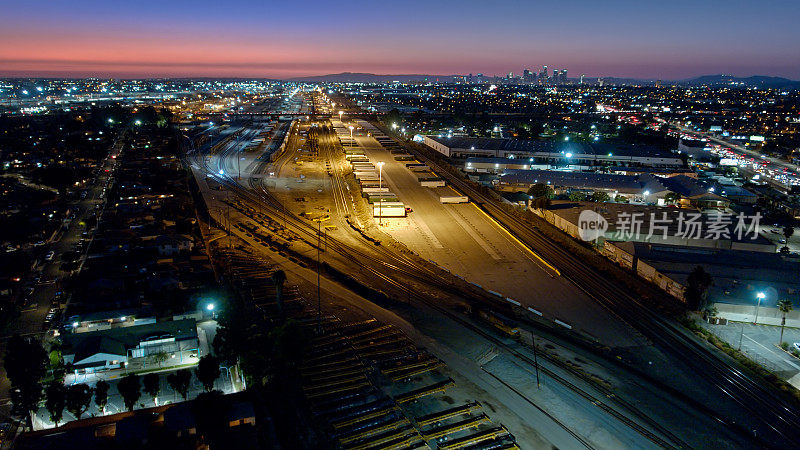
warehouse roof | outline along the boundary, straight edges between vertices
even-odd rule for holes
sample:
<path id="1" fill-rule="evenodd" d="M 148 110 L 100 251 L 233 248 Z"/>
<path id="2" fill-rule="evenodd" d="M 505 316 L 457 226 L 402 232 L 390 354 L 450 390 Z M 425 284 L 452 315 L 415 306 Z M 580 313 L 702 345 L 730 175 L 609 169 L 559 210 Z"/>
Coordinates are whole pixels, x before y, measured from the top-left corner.
<path id="1" fill-rule="evenodd" d="M 429 138 L 452 149 L 469 149 L 499 151 L 511 151 L 531 153 L 571 153 L 575 158 L 579 155 L 595 155 L 600 156 L 607 155 L 625 157 L 654 157 L 679 159 L 679 155 L 650 146 L 620 145 L 613 145 L 602 143 L 586 143 L 566 141 L 542 141 L 511 139 L 464 137 L 449 137 L 427 136 Z"/>
<path id="2" fill-rule="evenodd" d="M 584 172 L 574 172 L 543 170 L 526 170 L 508 169 L 500 178 L 500 182 L 504 184 L 526 184 L 543 183 L 556 186 L 580 189 L 613 189 L 624 192 L 641 193 L 648 191 L 652 194 L 669 190 L 661 183 L 661 179 L 648 174 L 636 175 L 621 175 Z"/>

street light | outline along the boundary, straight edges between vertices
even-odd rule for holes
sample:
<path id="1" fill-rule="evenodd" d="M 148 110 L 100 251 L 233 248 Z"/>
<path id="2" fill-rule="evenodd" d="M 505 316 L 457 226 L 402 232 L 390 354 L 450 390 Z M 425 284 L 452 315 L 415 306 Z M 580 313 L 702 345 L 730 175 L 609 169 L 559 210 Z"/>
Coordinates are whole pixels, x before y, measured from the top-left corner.
<path id="1" fill-rule="evenodd" d="M 376 165 L 378 166 L 379 172 L 379 192 L 382 192 L 382 168 L 384 164 L 384 162 L 377 162 Z M 382 202 L 383 198 L 379 197 L 378 199 L 379 203 L 379 226 L 382 225 Z"/>
<path id="2" fill-rule="evenodd" d="M 763 292 L 759 292 L 757 295 L 757 300 L 758 298 L 757 305 L 755 311 L 755 319 L 753 323 L 757 324 L 758 315 L 761 301 L 765 298 L 765 294 Z"/>
<path id="3" fill-rule="evenodd" d="M 395 130 L 398 128 L 398 125 L 395 123 L 392 123 L 392 127 L 394 131 Z"/>
<path id="4" fill-rule="evenodd" d="M 342 121 L 342 117 L 344 112 L 343 110 L 339 110 L 338 113 L 340 118 L 340 122 Z"/>
<path id="5" fill-rule="evenodd" d="M 353 141 L 353 132 L 354 128 L 351 124 L 348 128 L 349 128 L 350 134 L 350 143 L 352 147 Z"/>

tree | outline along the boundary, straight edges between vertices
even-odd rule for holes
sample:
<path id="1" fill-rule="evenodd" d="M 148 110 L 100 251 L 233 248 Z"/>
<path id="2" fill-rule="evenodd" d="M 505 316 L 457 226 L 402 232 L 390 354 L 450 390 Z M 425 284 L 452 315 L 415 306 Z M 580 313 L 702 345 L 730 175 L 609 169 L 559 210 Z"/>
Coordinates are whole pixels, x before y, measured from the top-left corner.
<path id="1" fill-rule="evenodd" d="M 158 401 L 158 395 L 160 392 L 160 378 L 158 374 L 154 373 L 151 373 L 144 376 L 142 380 L 143 384 L 143 390 L 150 395 L 153 399 L 154 405 L 158 406 L 157 399 Z"/>
<path id="2" fill-rule="evenodd" d="M 680 194 L 674 192 L 670 192 L 666 194 L 665 194 L 664 198 L 665 202 L 670 203 L 678 203 L 681 199 L 682 198 Z"/>
<path id="3" fill-rule="evenodd" d="M 606 202 L 610 201 L 610 196 L 606 192 L 600 191 L 596 191 L 590 196 L 590 200 L 594 202 Z"/>
<path id="4" fill-rule="evenodd" d="M 585 193 L 578 191 L 574 191 L 570 193 L 568 197 L 570 201 L 582 201 L 586 200 L 586 196 Z"/>
<path id="5" fill-rule="evenodd" d="M 706 272 L 702 266 L 696 266 L 688 276 L 686 289 L 684 293 L 684 298 L 690 309 L 696 311 L 704 309 L 707 296 L 707 292 L 712 283 L 712 276 Z"/>
<path id="6" fill-rule="evenodd" d="M 542 197 L 550 198 L 553 194 L 553 188 L 546 184 L 542 183 L 538 183 L 531 186 L 528 191 L 528 195 L 532 196 L 534 199 Z"/>
<path id="7" fill-rule="evenodd" d="M 66 409 L 72 413 L 77 419 L 80 419 L 82 414 L 88 409 L 92 399 L 93 390 L 87 385 L 82 383 L 69 386 L 66 391 Z"/>
<path id="8" fill-rule="evenodd" d="M 311 337 L 307 329 L 298 322 L 291 320 L 274 329 L 270 334 L 270 338 L 272 342 L 271 346 L 274 359 L 279 368 L 289 368 L 297 364 L 303 357 L 311 341 Z"/>
<path id="9" fill-rule="evenodd" d="M 186 369 L 182 369 L 172 373 L 167 376 L 167 381 L 172 389 L 177 393 L 181 395 L 184 400 L 187 400 L 188 390 L 192 375 L 190 370 Z"/>
<path id="10" fill-rule="evenodd" d="M 165 362 L 170 359 L 170 355 L 167 352 L 161 351 L 148 356 L 148 359 L 151 364 L 156 364 L 160 367 Z"/>
<path id="11" fill-rule="evenodd" d="M 10 395 L 12 403 L 12 412 L 20 416 L 25 416 L 27 428 L 32 429 L 32 419 L 31 412 L 39 410 L 39 404 L 43 397 L 43 391 L 42 380 L 46 374 L 49 363 L 48 355 L 40 343 L 36 340 L 28 337 L 24 338 L 14 334 L 8 341 L 4 364 L 10 384 Z"/>
<path id="12" fill-rule="evenodd" d="M 106 381 L 100 379 L 97 383 L 94 390 L 95 394 L 94 401 L 99 410 L 101 414 L 105 414 L 105 409 L 107 405 L 108 401 L 108 393 L 110 386 Z"/>
<path id="13" fill-rule="evenodd" d="M 195 371 L 195 374 L 200 382 L 202 383 L 206 391 L 209 392 L 214 388 L 214 382 L 221 375 L 219 360 L 214 356 L 209 354 L 201 358 Z"/>
<path id="14" fill-rule="evenodd" d="M 129 374 L 121 379 L 118 384 L 117 388 L 128 410 L 132 412 L 141 395 L 140 389 L 141 389 L 139 378 L 136 374 Z"/>
<path id="15" fill-rule="evenodd" d="M 219 443 L 224 435 L 224 432 L 227 428 L 227 421 L 229 404 L 225 400 L 223 395 L 219 390 L 214 390 L 209 392 L 200 394 L 193 402 L 192 407 L 195 417 L 198 433 L 206 443 L 210 444 Z M 212 449 L 216 445 L 211 445 Z"/>
<path id="16" fill-rule="evenodd" d="M 786 314 L 793 310 L 793 304 L 791 300 L 787 299 L 782 299 L 777 302 L 778 309 L 782 313 L 781 328 L 779 343 L 783 342 L 782 338 L 786 321 Z"/>
<path id="17" fill-rule="evenodd" d="M 531 205 L 533 208 L 540 209 L 547 209 L 550 207 L 551 203 L 550 199 L 546 197 L 539 197 L 532 200 Z"/>
<path id="18" fill-rule="evenodd" d="M 283 286 L 286 280 L 286 276 L 284 270 L 277 270 L 271 274 L 271 279 L 276 289 L 276 301 L 280 314 L 283 315 Z"/>
<path id="19" fill-rule="evenodd" d="M 786 242 L 782 250 L 783 250 L 784 248 L 787 253 L 789 249 L 788 246 L 788 242 L 791 237 L 794 233 L 794 227 L 790 225 L 786 225 L 783 229 L 783 234 L 785 238 Z"/>
<path id="20" fill-rule="evenodd" d="M 66 390 L 61 382 L 55 381 L 48 385 L 45 391 L 45 406 L 49 414 L 50 419 L 55 425 L 57 427 L 63 416 L 63 412 L 66 406 L 65 399 Z"/>

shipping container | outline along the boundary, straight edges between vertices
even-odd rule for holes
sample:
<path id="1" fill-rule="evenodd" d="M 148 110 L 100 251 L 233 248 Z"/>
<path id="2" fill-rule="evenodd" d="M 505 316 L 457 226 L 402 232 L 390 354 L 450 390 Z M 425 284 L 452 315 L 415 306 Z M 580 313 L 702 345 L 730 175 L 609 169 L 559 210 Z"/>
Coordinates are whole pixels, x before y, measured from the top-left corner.
<path id="1" fill-rule="evenodd" d="M 467 196 L 440 196 L 440 202 L 443 203 L 467 203 L 469 200 Z"/>
<path id="2" fill-rule="evenodd" d="M 397 202 L 379 202 L 374 204 L 373 205 L 373 217 L 406 217 L 406 210 L 405 206 L 401 203 Z"/>

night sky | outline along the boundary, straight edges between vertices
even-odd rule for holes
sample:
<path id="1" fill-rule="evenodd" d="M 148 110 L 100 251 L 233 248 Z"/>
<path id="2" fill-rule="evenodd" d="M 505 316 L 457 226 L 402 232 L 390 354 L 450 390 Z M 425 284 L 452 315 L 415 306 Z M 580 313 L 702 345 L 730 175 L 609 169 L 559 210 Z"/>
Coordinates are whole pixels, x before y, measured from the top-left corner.
<path id="1" fill-rule="evenodd" d="M 523 68 L 568 68 L 571 78 L 579 75 L 677 79 L 706 74 L 771 75 L 800 79 L 800 0 L 699 0 L 653 1 L 649 0 L 451 1 L 294 1 L 194 0 L 18 1 L 0 0 L 0 76 L 212 76 L 285 77 L 343 72 L 454 74 L 478 73 L 491 74 L 520 73 Z"/>

